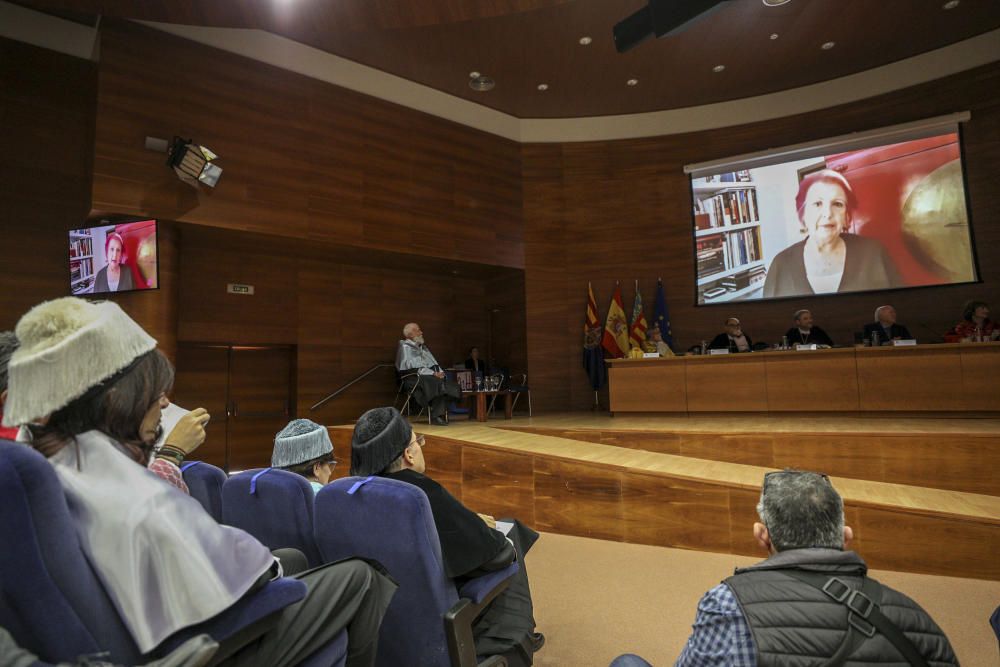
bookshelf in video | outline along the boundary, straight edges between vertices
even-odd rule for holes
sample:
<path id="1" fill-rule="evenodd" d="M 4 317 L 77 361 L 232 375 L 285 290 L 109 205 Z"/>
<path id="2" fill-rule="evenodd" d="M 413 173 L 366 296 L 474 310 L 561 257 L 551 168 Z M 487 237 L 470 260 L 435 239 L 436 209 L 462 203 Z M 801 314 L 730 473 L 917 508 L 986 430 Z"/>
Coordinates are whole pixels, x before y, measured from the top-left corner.
<path id="1" fill-rule="evenodd" d="M 716 175 L 692 184 L 698 288 L 699 300 L 705 303 L 725 302 L 748 296 L 762 289 L 766 275 L 761 244 L 759 209 L 756 188 L 747 170 Z"/>
<path id="2" fill-rule="evenodd" d="M 71 231 L 69 252 L 71 277 L 71 289 L 73 294 L 78 294 L 86 292 L 91 288 L 94 278 L 93 238 L 89 229 Z"/>

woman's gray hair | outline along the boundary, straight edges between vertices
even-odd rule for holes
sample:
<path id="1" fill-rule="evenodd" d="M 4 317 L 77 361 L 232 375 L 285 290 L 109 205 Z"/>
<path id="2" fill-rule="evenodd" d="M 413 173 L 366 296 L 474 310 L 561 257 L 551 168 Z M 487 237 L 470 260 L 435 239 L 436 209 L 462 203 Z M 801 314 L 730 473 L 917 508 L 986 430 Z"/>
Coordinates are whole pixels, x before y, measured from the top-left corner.
<path id="1" fill-rule="evenodd" d="M 19 347 L 19 342 L 14 332 L 10 331 L 0 332 L 0 392 L 7 390 L 8 378 L 8 367 L 10 359 L 13 353 Z"/>
<path id="2" fill-rule="evenodd" d="M 761 521 L 767 528 L 771 542 L 776 551 L 810 547 L 842 549 L 844 545 L 844 512 L 842 499 L 825 476 L 812 472 L 793 470 L 787 470 L 765 476 L 757 512 Z"/>

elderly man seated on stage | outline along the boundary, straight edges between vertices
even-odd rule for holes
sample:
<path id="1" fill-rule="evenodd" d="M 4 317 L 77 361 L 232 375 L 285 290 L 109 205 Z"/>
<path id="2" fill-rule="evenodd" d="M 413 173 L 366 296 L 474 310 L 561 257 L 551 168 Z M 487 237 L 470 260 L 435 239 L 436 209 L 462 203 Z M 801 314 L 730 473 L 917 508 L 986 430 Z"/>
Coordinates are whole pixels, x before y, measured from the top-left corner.
<path id="1" fill-rule="evenodd" d="M 897 323 L 897 313 L 892 305 L 884 305 L 877 308 L 874 315 L 874 322 L 864 325 L 863 336 L 866 341 L 877 340 L 880 345 L 889 343 L 893 340 L 913 338 L 905 326 Z M 873 338 L 873 334 L 878 335 L 877 339 Z"/>
<path id="2" fill-rule="evenodd" d="M 421 406 L 429 409 L 432 424 L 441 426 L 448 425 L 445 416 L 449 402 L 461 398 L 461 389 L 457 384 L 446 379 L 442 368 L 425 344 L 422 330 L 417 323 L 408 323 L 403 329 L 403 340 L 399 341 L 395 363 L 396 368 L 402 378 L 405 390 L 409 391 L 416 385 L 413 396 Z"/>

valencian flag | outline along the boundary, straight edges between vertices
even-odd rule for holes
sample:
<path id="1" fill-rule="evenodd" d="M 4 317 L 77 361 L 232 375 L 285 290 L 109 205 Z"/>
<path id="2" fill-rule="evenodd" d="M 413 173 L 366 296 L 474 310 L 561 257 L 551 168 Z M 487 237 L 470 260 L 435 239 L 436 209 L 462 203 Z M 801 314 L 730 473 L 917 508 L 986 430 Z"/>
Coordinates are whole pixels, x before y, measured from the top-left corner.
<path id="1" fill-rule="evenodd" d="M 653 325 L 660 329 L 663 341 L 673 350 L 673 345 L 672 334 L 670 324 L 670 320 L 665 297 L 662 279 L 658 279 L 657 284 L 657 292 L 655 304 L 654 317 Z"/>
<path id="2" fill-rule="evenodd" d="M 602 327 L 599 320 L 596 300 L 593 293 L 592 287 L 588 282 L 588 302 L 584 327 L 583 366 L 587 373 L 592 387 L 595 392 L 601 388 L 606 381 L 607 375 L 602 346 Z"/>
<path id="3" fill-rule="evenodd" d="M 636 287 L 634 303 L 632 314 L 632 321 L 629 334 L 630 346 L 642 349 L 646 339 L 647 323 L 643 310 L 643 306 L 638 284 L 638 280 L 636 280 Z"/>
<path id="4" fill-rule="evenodd" d="M 602 346 L 610 358 L 620 358 L 626 356 L 628 349 L 628 325 L 623 306 L 620 285 L 616 283 L 615 291 L 609 307 L 602 342 Z"/>

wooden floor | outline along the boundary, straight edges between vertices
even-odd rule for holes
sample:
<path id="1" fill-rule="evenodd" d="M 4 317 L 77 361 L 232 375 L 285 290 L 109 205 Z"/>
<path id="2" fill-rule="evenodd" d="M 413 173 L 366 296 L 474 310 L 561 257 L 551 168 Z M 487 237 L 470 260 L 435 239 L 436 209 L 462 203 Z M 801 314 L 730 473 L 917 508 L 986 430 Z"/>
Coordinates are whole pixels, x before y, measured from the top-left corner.
<path id="1" fill-rule="evenodd" d="M 826 471 L 845 500 L 847 521 L 855 529 L 855 547 L 873 568 L 1000 580 L 1000 491 L 997 486 L 1000 420 L 848 417 L 773 416 L 717 417 L 621 416 L 582 413 L 486 422 L 456 422 L 445 428 L 414 422 L 415 429 L 427 435 L 427 471 L 473 509 L 499 516 L 518 516 L 541 530 L 625 542 L 751 555 L 759 553 L 750 533 L 761 481 L 766 471 L 787 466 Z M 331 429 L 339 458 L 349 458 L 350 426 Z"/>

